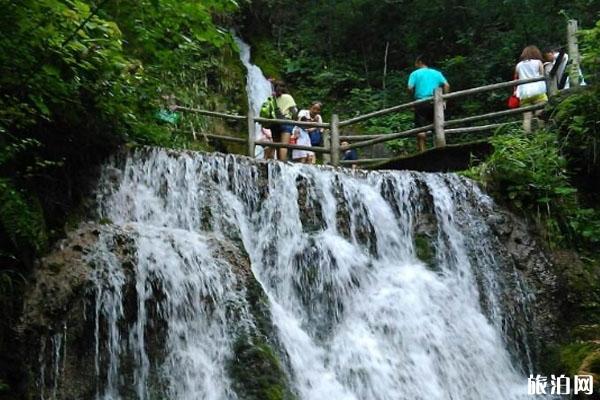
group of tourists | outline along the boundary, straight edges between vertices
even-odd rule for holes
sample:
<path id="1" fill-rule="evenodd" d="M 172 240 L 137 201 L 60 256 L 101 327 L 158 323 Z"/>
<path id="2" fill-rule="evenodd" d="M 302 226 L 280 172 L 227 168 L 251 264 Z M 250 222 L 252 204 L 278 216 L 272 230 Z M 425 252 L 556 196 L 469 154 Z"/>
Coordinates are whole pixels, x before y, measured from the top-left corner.
<path id="1" fill-rule="evenodd" d="M 514 79 L 519 80 L 533 78 L 540 78 L 549 75 L 551 71 L 555 71 L 557 85 L 557 89 L 565 89 L 570 87 L 569 77 L 566 71 L 569 59 L 568 55 L 563 51 L 556 47 L 548 47 L 542 52 L 537 46 L 531 45 L 524 48 L 521 54 L 519 63 L 515 66 Z M 548 101 L 546 81 L 539 81 L 518 85 L 515 89 L 515 95 L 519 100 L 519 106 L 524 107 L 538 104 L 542 104 Z M 538 110 L 534 112 L 525 112 L 523 115 L 523 130 L 528 133 L 531 132 L 532 124 L 534 117 L 537 123 L 538 128 L 543 127 L 543 120 L 539 118 L 543 110 Z M 579 69 L 580 84 L 585 85 L 581 71 Z"/>
<path id="2" fill-rule="evenodd" d="M 260 116 L 264 118 L 289 120 L 289 123 L 265 125 L 262 130 L 262 140 L 271 141 L 275 143 L 294 144 L 307 147 L 322 145 L 323 132 L 320 127 L 303 127 L 293 123 L 297 121 L 322 123 L 321 110 L 322 106 L 321 102 L 315 101 L 306 109 L 299 111 L 293 98 L 287 91 L 285 84 L 280 81 L 273 81 L 273 95 L 262 106 Z M 555 70 L 559 89 L 570 87 L 566 70 L 568 55 L 556 48 L 546 48 L 543 53 L 534 44 L 524 48 L 514 71 L 514 79 L 519 80 L 542 77 Z M 448 81 L 441 72 L 429 66 L 430 61 L 422 55 L 415 59 L 415 69 L 408 77 L 408 89 L 415 100 L 432 99 L 437 88 L 442 88 L 443 93 L 448 93 L 450 89 Z M 543 79 L 539 81 L 522 84 L 515 87 L 514 94 L 520 107 L 531 106 L 548 102 L 546 83 Z M 418 103 L 414 108 L 415 127 L 432 125 L 434 121 L 434 107 L 431 101 Z M 310 164 L 315 163 L 315 153 L 309 150 L 293 149 L 291 158 L 295 161 Z M 526 133 L 531 131 L 532 120 L 536 117 L 540 128 L 544 123 L 538 118 L 541 110 L 523 113 L 523 128 Z M 426 132 L 417 133 L 417 151 L 424 151 L 426 147 Z M 288 160 L 288 148 L 279 148 L 277 155 L 278 160 Z M 342 159 L 357 160 L 356 150 L 343 152 Z M 265 151 L 265 158 L 275 158 L 275 150 L 268 147 Z"/>
<path id="3" fill-rule="evenodd" d="M 520 60 L 514 69 L 514 79 L 519 80 L 544 77 L 554 70 L 557 80 L 557 89 L 569 88 L 569 78 L 566 72 L 568 56 L 564 51 L 556 47 L 549 47 L 541 51 L 534 44 L 524 48 L 520 56 Z M 418 56 L 415 62 L 416 70 L 409 75 L 408 88 L 416 101 L 433 97 L 435 91 L 438 87 L 442 88 L 444 93 L 448 92 L 450 88 L 448 82 L 441 72 L 429 67 L 429 62 L 424 56 Z M 514 107 L 524 107 L 541 104 L 548 101 L 546 84 L 544 80 L 517 85 L 513 93 L 517 103 Z M 433 124 L 434 116 L 433 104 L 429 101 L 415 106 L 415 126 L 419 127 Z M 525 132 L 531 132 L 532 122 L 535 116 L 538 127 L 543 127 L 543 122 L 539 117 L 543 110 L 523 113 L 523 128 Z M 417 147 L 420 152 L 425 150 L 426 132 L 417 133 Z M 578 72 L 580 84 L 585 85 L 580 69 Z"/>
<path id="4" fill-rule="evenodd" d="M 310 108 L 299 110 L 293 97 L 288 93 L 285 83 L 281 81 L 272 81 L 273 94 L 263 104 L 260 111 L 260 117 L 283 120 L 289 120 L 289 123 L 276 123 L 263 125 L 260 139 L 264 141 L 271 141 L 275 143 L 294 144 L 307 147 L 318 146 L 322 145 L 322 129 L 318 127 L 307 127 L 296 125 L 294 121 L 322 123 L 321 111 L 322 103 L 318 101 L 311 102 Z M 291 160 L 308 164 L 315 164 L 315 153 L 309 150 L 301 149 L 293 149 Z M 277 153 L 277 160 L 288 160 L 288 149 L 281 147 Z M 266 147 L 265 152 L 265 159 L 275 158 L 275 152 L 274 148 Z"/>

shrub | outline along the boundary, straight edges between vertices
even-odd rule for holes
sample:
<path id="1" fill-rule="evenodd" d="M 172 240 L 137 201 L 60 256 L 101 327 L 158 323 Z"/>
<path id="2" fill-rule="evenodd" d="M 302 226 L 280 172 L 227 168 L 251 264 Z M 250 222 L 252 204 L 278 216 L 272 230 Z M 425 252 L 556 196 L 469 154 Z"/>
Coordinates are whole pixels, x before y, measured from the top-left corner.
<path id="1" fill-rule="evenodd" d="M 600 86 L 584 88 L 577 92 L 569 95 L 557 104 L 551 114 L 551 118 L 558 133 L 562 150 L 568 162 L 570 169 L 575 173 L 594 181 L 600 178 L 600 118 Z"/>
<path id="2" fill-rule="evenodd" d="M 600 216 L 596 211 L 582 207 L 578 197 L 578 191 L 570 182 L 566 167 L 567 163 L 565 158 L 560 152 L 556 134 L 549 131 L 540 131 L 533 135 L 525 135 L 521 129 L 511 128 L 507 135 L 496 135 L 490 140 L 495 150 L 487 161 L 471 169 L 466 175 L 480 180 L 509 205 L 527 216 L 531 216 L 544 227 L 548 241 L 552 245 L 568 242 L 579 245 L 592 245 L 600 241 Z"/>

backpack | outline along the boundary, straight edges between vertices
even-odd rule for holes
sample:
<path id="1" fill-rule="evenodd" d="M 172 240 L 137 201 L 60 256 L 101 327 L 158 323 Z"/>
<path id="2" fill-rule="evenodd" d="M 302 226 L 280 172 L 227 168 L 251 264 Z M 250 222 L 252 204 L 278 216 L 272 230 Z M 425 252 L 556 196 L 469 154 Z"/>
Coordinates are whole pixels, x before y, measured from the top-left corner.
<path id="1" fill-rule="evenodd" d="M 270 96 L 261 106 L 259 113 L 260 118 L 279 119 L 283 119 L 283 115 L 281 111 L 277 105 L 276 101 L 274 97 Z"/>
<path id="2" fill-rule="evenodd" d="M 316 129 L 318 130 L 311 131 L 309 134 L 311 142 L 311 146 L 320 146 L 322 143 L 322 133 L 320 129 Z"/>

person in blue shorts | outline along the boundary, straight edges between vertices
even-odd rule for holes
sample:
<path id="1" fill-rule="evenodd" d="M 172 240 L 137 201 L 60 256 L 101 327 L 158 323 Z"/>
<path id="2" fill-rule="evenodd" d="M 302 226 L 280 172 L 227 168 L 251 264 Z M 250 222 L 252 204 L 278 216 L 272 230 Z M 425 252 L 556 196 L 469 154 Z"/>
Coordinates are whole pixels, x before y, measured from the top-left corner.
<path id="1" fill-rule="evenodd" d="M 415 63 L 416 70 L 411 73 L 408 80 L 408 89 L 416 101 L 433 97 L 435 90 L 439 87 L 443 88 L 445 94 L 451 89 L 447 80 L 441 72 L 428 66 L 429 62 L 425 56 L 421 55 L 416 58 Z M 433 102 L 425 102 L 414 107 L 415 117 L 415 126 L 418 127 L 432 124 L 434 119 Z M 417 134 L 417 145 L 418 151 L 424 151 L 426 147 L 426 132 Z"/>

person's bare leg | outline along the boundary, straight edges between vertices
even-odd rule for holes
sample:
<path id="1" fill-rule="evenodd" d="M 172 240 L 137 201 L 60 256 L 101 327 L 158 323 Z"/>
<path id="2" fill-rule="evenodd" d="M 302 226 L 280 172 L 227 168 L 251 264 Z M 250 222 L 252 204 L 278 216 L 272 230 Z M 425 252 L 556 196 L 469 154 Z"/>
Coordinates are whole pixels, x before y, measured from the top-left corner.
<path id="1" fill-rule="evenodd" d="M 417 134 L 417 148 L 419 152 L 422 152 L 426 150 L 426 134 L 423 132 Z"/>
<path id="2" fill-rule="evenodd" d="M 278 157 L 280 161 L 286 161 L 287 159 L 288 149 L 286 148 L 280 148 L 278 152 Z M 281 135 L 281 139 L 280 143 L 287 144 L 289 144 L 290 134 L 289 132 L 282 132 Z"/>
<path id="3" fill-rule="evenodd" d="M 533 115 L 533 113 L 531 112 L 525 112 L 523 115 L 523 128 L 524 132 L 528 134 L 531 133 L 531 126 Z"/>

